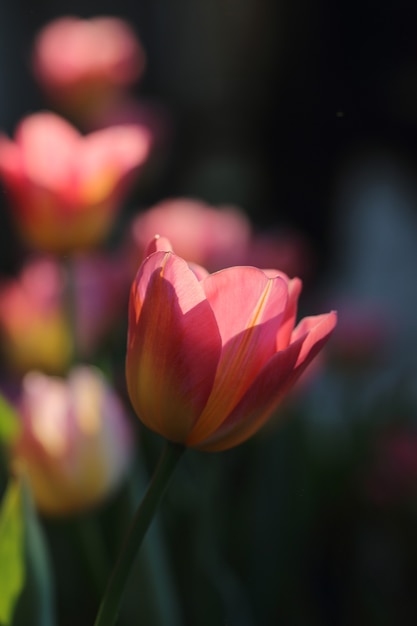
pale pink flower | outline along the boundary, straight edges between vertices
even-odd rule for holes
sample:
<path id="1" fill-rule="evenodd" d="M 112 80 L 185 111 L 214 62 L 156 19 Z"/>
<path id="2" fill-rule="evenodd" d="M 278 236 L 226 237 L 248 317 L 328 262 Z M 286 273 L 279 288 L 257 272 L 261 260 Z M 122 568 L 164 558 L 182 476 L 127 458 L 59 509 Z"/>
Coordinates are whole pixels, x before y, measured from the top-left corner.
<path id="1" fill-rule="evenodd" d="M 47 376 L 38 372 L 30 372 L 24 377 L 20 404 L 21 434 L 14 451 L 14 458 L 26 471 L 36 504 L 43 513 L 51 515 L 66 515 L 87 509 L 99 503 L 119 486 L 128 472 L 134 448 L 131 428 L 121 402 L 98 369 L 81 365 L 70 372 L 67 379 Z"/>

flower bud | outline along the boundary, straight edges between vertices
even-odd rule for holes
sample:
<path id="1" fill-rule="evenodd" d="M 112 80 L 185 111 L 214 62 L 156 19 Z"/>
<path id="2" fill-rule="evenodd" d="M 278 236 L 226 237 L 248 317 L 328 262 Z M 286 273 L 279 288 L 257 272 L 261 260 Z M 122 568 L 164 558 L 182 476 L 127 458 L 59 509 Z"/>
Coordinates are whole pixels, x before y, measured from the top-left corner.
<path id="1" fill-rule="evenodd" d="M 102 374 L 93 367 L 79 366 L 71 371 L 67 379 L 47 376 L 38 372 L 30 372 L 24 377 L 20 409 L 22 423 L 21 436 L 16 445 L 14 452 L 15 460 L 26 469 L 36 504 L 43 513 L 53 515 L 64 515 L 83 510 L 99 503 L 119 485 L 128 472 L 133 450 L 132 433 L 120 400 L 105 380 Z"/>

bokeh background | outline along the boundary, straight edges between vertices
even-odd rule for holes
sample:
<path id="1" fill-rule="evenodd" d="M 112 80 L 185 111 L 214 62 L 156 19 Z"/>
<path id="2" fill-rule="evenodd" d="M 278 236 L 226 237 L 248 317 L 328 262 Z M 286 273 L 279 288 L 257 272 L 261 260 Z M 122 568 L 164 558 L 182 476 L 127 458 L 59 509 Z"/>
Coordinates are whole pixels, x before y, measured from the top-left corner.
<path id="1" fill-rule="evenodd" d="M 161 122 L 162 146 L 151 175 L 138 185 L 118 221 L 113 243 L 117 245 L 132 216 L 165 198 L 187 196 L 240 207 L 260 232 L 279 232 L 282 246 L 302 242 L 302 255 L 296 259 L 304 282 L 301 314 L 338 309 L 340 324 L 314 374 L 302 381 L 271 423 L 257 437 L 236 449 L 216 456 L 189 452 L 179 469 L 127 592 L 125 624 L 264 626 L 415 625 L 417 618 L 417 282 L 417 5 L 404 1 L 376 3 L 366 0 L 343 3 L 278 0 L 213 0 L 84 2 L 3 0 L 0 6 L 0 128 L 10 136 L 23 115 L 50 107 L 29 68 L 32 43 L 39 29 L 59 15 L 117 15 L 131 22 L 147 54 L 146 70 L 133 92 Z M 91 624 L 98 601 L 77 552 L 68 542 L 72 523 L 43 520 L 55 578 L 57 624 Z M 13 276 L 21 266 L 21 247 L 11 220 L 5 193 L 0 196 L 0 268 L 4 277 Z M 111 561 L 124 527 L 120 515 L 123 493 L 96 511 Z M 141 463 L 150 473 L 160 448 L 160 440 L 137 425 Z M 124 321 L 120 320 L 119 343 L 111 349 L 110 366 L 123 394 Z M 25 612 L 34 600 L 26 598 L 20 605 L 16 623 L 29 624 Z"/>

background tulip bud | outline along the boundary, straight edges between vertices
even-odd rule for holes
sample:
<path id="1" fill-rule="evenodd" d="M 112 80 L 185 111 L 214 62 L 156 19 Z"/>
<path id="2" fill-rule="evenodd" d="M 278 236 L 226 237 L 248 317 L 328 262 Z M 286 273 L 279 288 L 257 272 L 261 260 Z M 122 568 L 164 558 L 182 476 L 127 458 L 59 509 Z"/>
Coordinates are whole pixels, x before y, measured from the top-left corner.
<path id="1" fill-rule="evenodd" d="M 100 372 L 93 367 L 81 366 L 72 370 L 67 379 L 50 377 L 34 371 L 24 377 L 20 407 L 22 423 L 22 433 L 15 449 L 15 457 L 26 469 L 37 506 L 44 514 L 63 515 L 79 511 L 97 504 L 118 486 L 128 471 L 133 449 L 132 433 L 121 403 Z"/>
<path id="2" fill-rule="evenodd" d="M 32 369 L 40 369 L 52 374 L 62 373 L 68 365 L 72 355 L 72 343 L 63 306 L 64 275 L 59 265 L 51 259 L 33 259 L 25 265 L 18 277 L 5 281 L 0 286 L 0 323 L 3 356 L 10 368 L 20 374 Z"/>

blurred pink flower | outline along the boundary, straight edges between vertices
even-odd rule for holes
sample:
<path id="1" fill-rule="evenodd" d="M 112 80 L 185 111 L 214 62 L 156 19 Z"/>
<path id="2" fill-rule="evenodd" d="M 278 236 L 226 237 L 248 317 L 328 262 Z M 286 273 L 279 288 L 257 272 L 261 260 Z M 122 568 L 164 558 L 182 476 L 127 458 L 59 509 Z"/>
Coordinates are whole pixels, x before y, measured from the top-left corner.
<path id="1" fill-rule="evenodd" d="M 103 16 L 86 19 L 66 15 L 50 22 L 39 33 L 34 42 L 32 63 L 35 76 L 49 97 L 67 112 L 77 116 L 91 115 L 94 110 L 99 110 L 126 88 L 139 79 L 143 72 L 145 64 L 145 54 L 138 38 L 129 24 L 120 18 Z"/>
<path id="2" fill-rule="evenodd" d="M 43 251 L 65 253 L 98 245 L 109 233 L 125 195 L 133 181 L 133 175 L 146 159 L 150 148 L 150 136 L 143 128 L 136 126 L 115 126 L 83 136 L 65 120 L 52 113 L 44 112 L 27 116 L 18 126 L 15 142 L 4 136 L 0 136 L 0 175 L 9 194 L 14 217 L 21 233 L 27 243 Z"/>
<path id="3" fill-rule="evenodd" d="M 135 271 L 144 258 L 148 244 L 156 234 L 167 237 L 178 254 L 188 262 L 199 264 L 213 271 L 239 263 L 243 257 L 249 240 L 251 230 L 249 221 L 243 213 L 234 207 L 226 206 L 215 208 L 201 201 L 187 198 L 167 199 L 137 216 L 132 224 L 130 254 L 132 267 Z"/>
<path id="4" fill-rule="evenodd" d="M 134 448 L 132 432 L 121 402 L 99 371 L 91 367 L 81 366 L 72 370 L 67 379 L 47 376 L 38 372 L 28 372 L 23 381 L 20 408 L 22 423 L 21 434 L 14 451 L 14 459 L 27 473 L 36 504 L 41 511 L 50 515 L 68 515 L 96 505 L 118 487 L 128 472 Z"/>
<path id="5" fill-rule="evenodd" d="M 295 327 L 297 303 L 302 284 L 298 278 L 291 279 L 277 271 L 265 271 L 252 267 L 232 267 L 210 274 L 199 266 L 198 273 L 171 250 L 170 242 L 163 238 L 154 240 L 133 282 L 130 297 L 126 368 L 127 387 L 134 410 L 145 425 L 169 440 L 205 451 L 221 451 L 240 444 L 260 429 L 329 338 L 336 324 L 336 313 L 306 317 Z"/>
<path id="6" fill-rule="evenodd" d="M 73 349 L 73 339 L 69 322 L 69 312 L 66 308 L 68 296 L 65 291 L 68 277 L 57 261 L 50 258 L 37 258 L 30 261 L 25 265 L 18 277 L 4 281 L 0 286 L 0 325 L 3 355 L 8 366 L 19 374 L 34 369 L 40 369 L 50 373 L 61 373 L 66 370 L 71 360 Z M 73 262 L 73 311 L 76 337 L 75 338 L 78 354 L 87 357 L 91 356 L 106 336 L 116 325 L 126 309 L 131 275 L 126 272 L 126 264 L 115 255 L 96 254 L 74 257 Z"/>
<path id="7" fill-rule="evenodd" d="M 5 281 L 0 286 L 0 326 L 2 338 L 2 351 L 7 365 L 15 372 L 22 373 L 34 368 L 38 368 L 51 373 L 59 373 L 64 371 L 69 363 L 72 353 L 72 342 L 62 305 L 64 282 L 64 275 L 57 263 L 47 259 L 40 259 L 29 263 L 22 271 L 19 277 Z"/>

